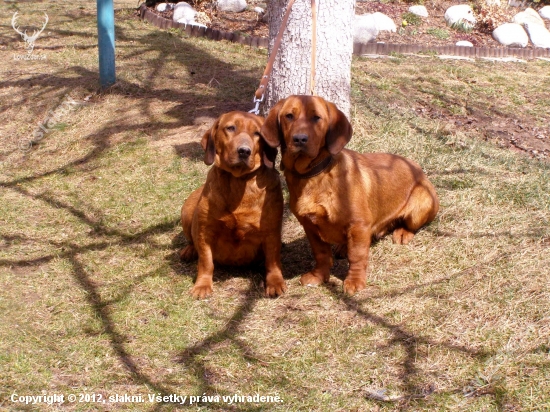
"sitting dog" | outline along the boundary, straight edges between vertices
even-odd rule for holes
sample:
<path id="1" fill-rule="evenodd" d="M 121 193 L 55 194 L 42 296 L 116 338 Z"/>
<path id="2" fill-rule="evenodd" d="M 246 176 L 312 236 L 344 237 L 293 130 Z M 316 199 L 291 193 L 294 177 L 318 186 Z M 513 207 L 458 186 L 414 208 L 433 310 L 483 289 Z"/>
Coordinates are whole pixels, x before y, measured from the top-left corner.
<path id="1" fill-rule="evenodd" d="M 382 153 L 362 154 L 343 148 L 352 136 L 352 127 L 344 114 L 333 104 L 319 97 L 307 96 L 291 96 L 278 102 L 269 112 L 261 131 L 267 143 L 275 148 L 281 145 L 282 154 L 281 167 L 284 172 L 290 196 L 290 209 L 303 226 L 313 252 L 316 263 L 314 269 L 300 277 L 302 285 L 317 285 L 328 281 L 333 261 L 331 244 L 339 245 L 336 249 L 346 254 L 349 261 L 349 269 L 343 285 L 344 291 L 351 295 L 365 288 L 368 257 L 370 242 L 392 231 L 394 243 L 407 244 L 420 228 L 434 219 L 439 209 L 439 201 L 433 185 L 429 182 L 419 165 L 412 161 L 396 155 Z"/>
<path id="2" fill-rule="evenodd" d="M 195 298 L 209 297 L 213 290 L 213 278 L 214 262 L 230 265 L 241 265 L 265 261 L 266 275 L 266 295 L 271 297 L 280 295 L 286 291 L 286 285 L 282 275 L 280 259 L 283 200 L 280 178 L 273 165 L 278 150 L 266 145 L 260 133 L 264 118 L 244 112 L 230 112 L 222 115 L 202 137 L 201 144 L 205 152 L 204 162 L 208 165 L 215 164 L 208 172 L 205 184 L 191 194 L 182 206 L 181 217 L 183 231 L 190 244 L 180 251 L 181 260 L 188 261 L 198 258 L 198 274 L 191 292 Z"/>

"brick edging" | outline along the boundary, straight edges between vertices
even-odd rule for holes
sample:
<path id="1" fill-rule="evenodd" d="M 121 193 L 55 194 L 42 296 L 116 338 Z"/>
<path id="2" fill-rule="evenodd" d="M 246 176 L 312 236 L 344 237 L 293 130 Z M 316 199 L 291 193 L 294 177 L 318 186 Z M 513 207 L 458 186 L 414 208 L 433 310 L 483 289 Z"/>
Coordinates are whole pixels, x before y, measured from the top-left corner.
<path id="1" fill-rule="evenodd" d="M 531 49 L 522 48 L 500 47 L 491 48 L 487 47 L 473 47 L 449 45 L 447 46 L 431 46 L 411 44 L 366 43 L 368 44 L 354 44 L 354 54 L 359 55 L 367 55 L 371 54 L 386 55 L 393 53 L 402 54 L 432 53 L 440 55 L 447 55 L 474 58 L 498 58 L 513 57 L 523 59 L 533 59 L 541 57 L 550 57 L 550 49 L 537 48 Z"/>
<path id="2" fill-rule="evenodd" d="M 152 12 L 143 3 L 139 9 L 140 18 L 147 21 L 156 26 L 162 29 L 176 28 L 184 31 L 189 35 L 193 37 L 205 37 L 216 41 L 225 40 L 257 48 L 268 48 L 268 39 L 263 37 L 247 36 L 237 33 L 227 32 L 215 29 L 199 27 L 176 22 L 158 15 Z"/>
<path id="3" fill-rule="evenodd" d="M 367 43 L 365 44 L 355 44 L 353 52 L 356 55 L 374 55 L 405 54 L 432 53 L 440 55 L 447 55 L 471 58 L 498 58 L 513 57 L 523 59 L 533 59 L 541 57 L 550 58 L 550 49 L 536 48 L 532 49 L 503 47 L 490 48 L 486 47 L 468 47 L 451 45 L 445 46 L 431 46 L 411 44 Z M 139 9 L 140 18 L 162 29 L 174 28 L 183 30 L 192 37 L 204 37 L 217 41 L 224 40 L 245 45 L 256 48 L 268 48 L 268 39 L 264 37 L 250 36 L 208 28 L 199 27 L 176 22 L 158 15 L 149 10 L 143 3 Z"/>

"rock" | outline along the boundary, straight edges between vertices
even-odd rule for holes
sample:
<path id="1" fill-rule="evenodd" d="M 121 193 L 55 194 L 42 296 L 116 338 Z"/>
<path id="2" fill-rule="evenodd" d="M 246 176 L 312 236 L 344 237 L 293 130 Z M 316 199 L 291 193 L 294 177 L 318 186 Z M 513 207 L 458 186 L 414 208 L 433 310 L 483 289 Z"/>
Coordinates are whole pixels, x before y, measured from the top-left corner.
<path id="1" fill-rule="evenodd" d="M 254 11 L 259 14 L 264 14 L 265 12 L 266 11 L 262 8 L 260 7 L 256 7 L 255 6 Z"/>
<path id="2" fill-rule="evenodd" d="M 425 6 L 419 5 L 413 5 L 415 6 L 411 6 L 408 10 L 409 12 L 419 16 L 422 17 L 429 17 L 428 12 Z"/>
<path id="3" fill-rule="evenodd" d="M 180 2 L 175 5 L 173 15 L 173 20 L 180 23 L 190 24 L 195 22 L 195 16 L 197 12 L 192 6 L 185 2 Z"/>
<path id="4" fill-rule="evenodd" d="M 550 6 L 543 6 L 539 11 L 539 15 L 544 19 L 550 19 Z"/>
<path id="5" fill-rule="evenodd" d="M 354 22 L 354 43 L 366 43 L 374 41 L 378 35 L 379 31 L 376 25 L 376 22 L 373 14 L 365 14 L 363 15 L 355 15 Z"/>
<path id="6" fill-rule="evenodd" d="M 531 8 L 527 8 L 525 11 L 517 13 L 513 18 L 512 22 L 523 25 L 527 23 L 537 24 L 543 26 L 545 26 L 544 20 L 541 17 L 536 11 Z"/>
<path id="7" fill-rule="evenodd" d="M 529 23 L 525 23 L 524 26 L 528 34 L 531 41 L 535 47 L 544 48 L 550 48 L 550 32 L 545 26 L 541 26 L 537 24 Z"/>
<path id="8" fill-rule="evenodd" d="M 506 46 L 517 47 L 526 47 L 528 43 L 529 39 L 527 33 L 520 24 L 514 23 L 505 23 L 494 30 L 492 34 L 494 39 L 501 44 Z"/>
<path id="9" fill-rule="evenodd" d="M 495 5 L 500 6 L 501 4 L 500 0 L 486 0 L 486 4 L 489 6 Z"/>
<path id="10" fill-rule="evenodd" d="M 243 11 L 247 8 L 247 4 L 246 0 L 217 0 L 217 8 L 219 11 L 228 12 L 233 12 L 238 13 Z"/>
<path id="11" fill-rule="evenodd" d="M 155 9 L 160 12 L 164 12 L 168 10 L 172 10 L 174 8 L 174 4 L 172 3 L 160 3 L 156 5 Z"/>
<path id="12" fill-rule="evenodd" d="M 396 32 L 397 28 L 395 24 L 391 18 L 384 14 L 379 12 L 375 12 L 373 15 L 375 22 L 378 31 L 385 31 Z"/>
<path id="13" fill-rule="evenodd" d="M 467 41 L 458 41 L 456 44 L 456 46 L 467 47 L 473 47 L 473 44 L 471 42 Z"/>
<path id="14" fill-rule="evenodd" d="M 472 27 L 476 24 L 476 20 L 474 16 L 473 10 L 470 5 L 464 4 L 450 6 L 445 13 L 445 18 L 447 25 L 452 27 L 453 25 L 464 23 Z"/>

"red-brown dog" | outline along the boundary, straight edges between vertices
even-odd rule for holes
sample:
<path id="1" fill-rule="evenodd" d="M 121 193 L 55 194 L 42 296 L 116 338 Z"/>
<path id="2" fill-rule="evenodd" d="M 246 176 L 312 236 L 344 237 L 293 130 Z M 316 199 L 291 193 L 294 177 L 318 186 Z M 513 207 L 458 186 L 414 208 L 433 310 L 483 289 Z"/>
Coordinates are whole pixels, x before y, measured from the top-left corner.
<path id="1" fill-rule="evenodd" d="M 316 261 L 315 269 L 303 275 L 300 280 L 303 285 L 317 285 L 328 281 L 333 261 L 331 244 L 338 244 L 340 251 L 347 251 L 349 269 L 344 284 L 344 292 L 352 294 L 365 288 L 369 248 L 372 240 L 393 231 L 393 242 L 407 244 L 420 228 L 433 220 L 439 210 L 439 201 L 434 188 L 421 169 L 415 162 L 396 155 L 380 153 L 362 154 L 343 148 L 352 136 L 352 127 L 345 116 L 334 104 L 314 96 L 292 96 L 279 102 L 271 109 L 261 130 L 262 135 L 273 148 L 282 147 L 282 166 L 290 194 L 290 208 L 304 228 Z"/>
<path id="2" fill-rule="evenodd" d="M 230 265 L 242 265 L 265 260 L 266 274 L 266 295 L 271 296 L 281 295 L 287 289 L 282 275 L 280 259 L 283 200 L 280 178 L 272 164 L 278 151 L 266 145 L 260 133 L 264 118 L 244 112 L 231 112 L 222 115 L 202 138 L 201 144 L 205 152 L 204 162 L 208 165 L 214 164 L 207 176 L 205 184 L 191 194 L 182 206 L 181 220 L 184 233 L 189 242 L 188 246 L 180 251 L 181 260 L 192 260 L 198 256 L 198 274 L 191 292 L 194 297 L 203 298 L 212 293 L 214 262 Z"/>

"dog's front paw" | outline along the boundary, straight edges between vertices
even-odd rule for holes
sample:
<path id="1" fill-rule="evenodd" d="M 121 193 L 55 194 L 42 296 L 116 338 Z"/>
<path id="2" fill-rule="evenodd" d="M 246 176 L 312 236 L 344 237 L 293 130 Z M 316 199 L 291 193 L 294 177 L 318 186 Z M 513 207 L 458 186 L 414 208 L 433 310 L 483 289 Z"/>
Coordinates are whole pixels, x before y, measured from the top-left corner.
<path id="1" fill-rule="evenodd" d="M 303 275 L 302 275 L 300 279 L 300 283 L 304 286 L 317 286 L 324 283 L 325 281 L 326 280 L 322 277 L 317 276 L 311 272 L 309 272 Z"/>
<path id="2" fill-rule="evenodd" d="M 189 262 L 197 259 L 198 258 L 198 254 L 195 248 L 192 244 L 191 244 L 180 250 L 179 255 L 181 260 L 184 261 Z"/>
<path id="3" fill-rule="evenodd" d="M 266 290 L 265 292 L 267 297 L 276 297 L 281 295 L 285 293 L 287 289 L 286 283 L 282 277 L 281 278 L 268 281 L 266 286 Z"/>
<path id="4" fill-rule="evenodd" d="M 343 289 L 345 293 L 349 295 L 353 295 L 358 292 L 366 288 L 366 282 L 364 279 L 352 278 L 346 278 L 343 285 Z"/>
<path id="5" fill-rule="evenodd" d="M 213 287 L 212 284 L 206 284 L 201 285 L 196 285 L 192 288 L 190 293 L 191 293 L 194 298 L 199 299 L 203 299 L 211 295 L 213 291 Z"/>

